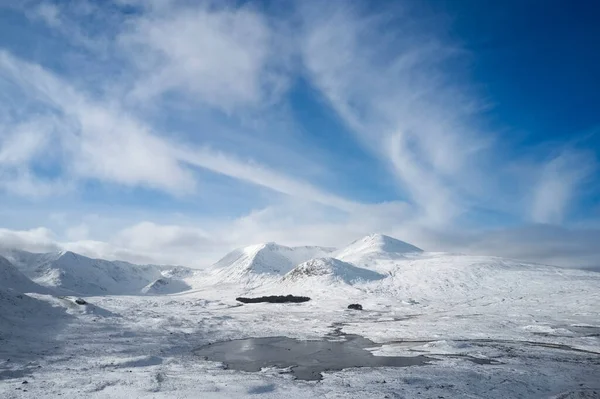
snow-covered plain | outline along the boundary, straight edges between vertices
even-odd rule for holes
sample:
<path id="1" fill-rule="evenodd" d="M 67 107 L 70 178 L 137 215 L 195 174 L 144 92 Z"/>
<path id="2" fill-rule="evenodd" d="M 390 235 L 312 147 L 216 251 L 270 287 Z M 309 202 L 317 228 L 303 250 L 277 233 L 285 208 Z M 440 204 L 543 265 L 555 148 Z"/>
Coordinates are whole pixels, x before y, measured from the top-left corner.
<path id="1" fill-rule="evenodd" d="M 600 398 L 600 273 L 532 264 L 500 258 L 426 252 L 386 236 L 370 235 L 340 250 L 316 247 L 290 248 L 271 243 L 234 251 L 207 271 L 193 271 L 181 267 L 145 266 L 94 260 L 74 254 L 29 254 L 15 251 L 5 254 L 10 262 L 0 262 L 0 398 L 236 398 L 249 397 L 272 398 L 417 398 Z M 284 336 L 302 339 L 343 339 L 344 334 L 359 334 L 379 344 L 371 349 L 377 356 L 414 356 L 425 354 L 436 359 L 427 365 L 398 368 L 357 368 L 324 373 L 320 382 L 295 380 L 284 370 L 266 368 L 256 374 L 237 371 L 193 355 L 194 348 L 220 341 L 252 337 Z M 234 297 L 279 294 L 309 295 L 312 301 L 299 304 L 238 304 Z M 362 303 L 364 311 L 346 310 L 349 303 Z M 88 304 L 74 303 L 81 296 Z"/>

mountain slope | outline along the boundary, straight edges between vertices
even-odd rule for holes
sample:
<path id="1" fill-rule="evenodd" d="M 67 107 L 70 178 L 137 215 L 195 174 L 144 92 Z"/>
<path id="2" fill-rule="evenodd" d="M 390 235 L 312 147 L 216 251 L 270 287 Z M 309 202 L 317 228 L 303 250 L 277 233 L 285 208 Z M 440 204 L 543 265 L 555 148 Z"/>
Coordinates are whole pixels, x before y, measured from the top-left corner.
<path id="1" fill-rule="evenodd" d="M 377 234 L 370 234 L 333 253 L 332 256 L 343 261 L 360 265 L 371 259 L 386 259 L 401 258 L 408 254 L 422 253 L 423 250 L 410 244 L 385 235 Z"/>
<path id="2" fill-rule="evenodd" d="M 0 288 L 11 289 L 19 293 L 26 293 L 31 292 L 36 293 L 47 294 L 51 292 L 51 290 L 47 288 L 35 283 L 22 273 L 4 257 L 0 256 Z"/>
<path id="3" fill-rule="evenodd" d="M 246 277 L 269 276 L 281 276 L 287 273 L 296 265 L 312 258 L 325 256 L 333 251 L 333 248 L 315 247 L 288 247 L 272 243 L 265 243 L 234 250 L 228 254 L 213 266 L 214 275 L 223 281 L 236 280 Z"/>
<path id="4" fill-rule="evenodd" d="M 186 276 L 192 273 L 190 269 L 182 267 L 149 265 L 135 265 L 127 262 L 93 259 L 68 251 L 56 253 L 37 254 L 13 250 L 6 254 L 11 261 L 29 278 L 42 286 L 67 290 L 83 295 L 118 295 L 127 294 L 136 295 L 147 285 L 165 276 Z"/>
<path id="5" fill-rule="evenodd" d="M 342 282 L 348 284 L 353 284 L 359 282 L 366 282 L 384 279 L 385 275 L 366 269 L 356 267 L 350 264 L 334 258 L 316 258 L 303 263 L 297 266 L 284 276 L 284 280 L 291 281 L 304 281 L 317 279 L 321 282 L 329 283 Z"/>
<path id="6" fill-rule="evenodd" d="M 600 281 L 600 274 L 574 269 L 563 269 L 556 267 L 529 263 L 491 256 L 477 256 L 437 253 L 403 259 L 381 259 L 374 263 L 380 271 L 386 271 L 389 277 L 378 282 L 369 288 L 373 294 L 440 302 L 461 302 L 478 298 L 486 298 L 491 301 L 502 300 L 497 298 L 531 296 L 545 298 L 551 293 L 573 291 L 571 287 Z"/>
<path id="7" fill-rule="evenodd" d="M 27 295 L 10 288 L 0 287 L 0 342 L 4 342 L 12 337 L 17 336 L 21 337 L 32 335 L 47 334 L 49 326 L 60 323 L 60 319 L 66 317 L 64 309 L 53 306 L 47 302 Z M 29 342 L 30 348 L 33 343 Z"/>
<path id="8" fill-rule="evenodd" d="M 141 294 L 152 295 L 162 295 L 182 292 L 190 289 L 192 287 L 182 280 L 165 277 L 156 280 L 147 285 L 141 289 Z"/>

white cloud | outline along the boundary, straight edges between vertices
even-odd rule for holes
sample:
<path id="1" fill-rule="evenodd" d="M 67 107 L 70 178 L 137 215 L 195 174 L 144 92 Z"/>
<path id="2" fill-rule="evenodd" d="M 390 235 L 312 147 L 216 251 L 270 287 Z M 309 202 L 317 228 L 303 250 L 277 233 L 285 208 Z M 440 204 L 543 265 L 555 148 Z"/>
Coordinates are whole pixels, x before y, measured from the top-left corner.
<path id="1" fill-rule="evenodd" d="M 51 27 L 56 28 L 60 27 L 62 24 L 60 17 L 60 11 L 58 7 L 54 4 L 45 2 L 38 5 L 34 10 L 34 15 L 41 19 Z"/>
<path id="2" fill-rule="evenodd" d="M 0 228 L 0 247 L 6 249 L 16 248 L 34 252 L 50 252 L 59 250 L 60 246 L 55 240 L 53 232 L 46 228 L 41 227 L 28 230 L 13 230 L 2 228 Z"/>
<path id="3" fill-rule="evenodd" d="M 192 7 L 174 7 L 146 13 L 128 23 L 128 29 L 120 36 L 120 42 L 143 75 L 132 93 L 133 97 L 143 101 L 167 93 L 187 93 L 193 99 L 229 112 L 239 107 L 260 106 L 262 102 L 284 85 L 283 75 L 279 73 L 281 52 L 275 53 L 277 36 L 273 33 L 265 17 L 248 6 L 236 8 L 213 4 L 200 3 Z"/>
<path id="4" fill-rule="evenodd" d="M 208 169 L 216 172 L 261 186 L 269 188 L 275 191 L 295 197 L 331 206 L 339 209 L 348 211 L 357 208 L 359 204 L 324 191 L 306 182 L 291 178 L 254 162 L 244 162 L 232 156 L 206 148 L 200 148 L 194 151 L 186 149 L 182 149 L 177 152 L 179 159 L 193 165 Z"/>
<path id="5" fill-rule="evenodd" d="M 600 239 L 600 228 L 572 228 L 548 225 L 525 225 L 517 228 L 493 230 L 479 234 L 471 233 L 462 237 L 465 242 L 462 246 L 464 251 L 486 255 L 490 254 L 507 257 L 566 267 L 586 267 L 595 269 L 600 271 L 600 249 L 597 244 Z"/>
<path id="6" fill-rule="evenodd" d="M 410 211 L 405 204 L 392 203 L 366 207 L 362 211 L 350 215 L 343 213 L 333 215 L 325 208 L 295 201 L 254 211 L 237 219 L 190 220 L 188 225 L 126 220 L 127 226 L 109 233 L 104 241 L 95 239 L 93 225 L 86 232 L 87 238 L 71 236 L 63 239 L 45 227 L 24 231 L 0 229 L 0 243 L 3 248 L 19 248 L 36 252 L 70 250 L 87 256 L 115 260 L 125 260 L 137 263 L 177 264 L 201 268 L 209 266 L 233 248 L 270 241 L 274 241 L 287 245 L 320 245 L 341 247 L 362 236 L 374 232 L 388 234 L 430 251 L 446 251 L 501 256 L 568 267 L 581 267 L 600 268 L 600 250 L 595 244 L 600 237 L 598 228 L 576 229 L 542 225 L 505 229 L 475 231 L 455 228 L 444 230 L 427 229 L 410 219 Z M 66 228 L 67 234 L 79 229 L 81 225 Z"/>
<path id="7" fill-rule="evenodd" d="M 126 247 L 142 251 L 149 252 L 155 251 L 158 248 L 165 248 L 169 249 L 199 246 L 204 247 L 208 244 L 212 243 L 210 236 L 205 232 L 198 228 L 173 225 L 160 225 L 150 222 L 142 222 L 121 231 L 115 240 Z"/>
<path id="8" fill-rule="evenodd" d="M 389 21 L 382 16 L 365 15 L 354 3 L 344 3 L 340 6 L 306 10 L 303 56 L 309 77 L 322 92 L 333 108 L 355 132 L 359 140 L 389 166 L 398 179 L 399 184 L 410 196 L 414 205 L 422 210 L 423 222 L 435 225 L 442 225 L 453 220 L 466 207 L 460 191 L 474 191 L 469 182 L 477 172 L 472 166 L 486 146 L 487 139 L 483 139 L 471 125 L 474 113 L 480 105 L 466 94 L 467 89 L 452 81 L 446 73 L 460 51 L 442 42 L 431 34 L 426 35 L 414 28 L 417 24 L 402 15 L 394 21 L 398 29 L 391 31 Z"/>
<path id="9" fill-rule="evenodd" d="M 90 229 L 88 225 L 82 222 L 81 224 L 67 228 L 65 234 L 68 239 L 72 241 L 86 240 L 90 233 Z"/>
<path id="10" fill-rule="evenodd" d="M 56 154 L 49 150 L 54 136 L 53 127 L 54 123 L 52 118 L 38 117 L 33 117 L 29 120 L 21 123 L 12 123 L 8 121 L 0 122 L 0 190 L 22 196 L 33 198 L 40 198 L 61 192 L 65 192 L 70 189 L 68 184 L 59 178 L 44 179 L 37 177 L 29 165 L 36 165 L 41 168 L 45 167 L 52 163 Z"/>
<path id="11" fill-rule="evenodd" d="M 49 179 L 39 178 L 27 168 L 19 168 L 7 170 L 0 167 L 0 192 L 10 193 L 20 197 L 31 199 L 43 199 L 51 196 L 68 194 L 74 189 L 73 185 L 59 178 L 55 179 Z"/>
<path id="12" fill-rule="evenodd" d="M 565 151 L 549 161 L 542 167 L 538 182 L 533 191 L 531 216 L 533 221 L 538 223 L 561 224 L 582 183 L 592 172 L 595 167 L 594 159 L 587 152 Z"/>
<path id="13" fill-rule="evenodd" d="M 168 143 L 153 135 L 148 128 L 126 114 L 90 100 L 69 85 L 41 67 L 20 60 L 5 52 L 0 52 L 0 71 L 9 79 L 20 85 L 21 90 L 46 105 L 52 107 L 61 113 L 55 124 L 56 135 L 53 140 L 37 140 L 35 150 L 52 152 L 60 148 L 65 169 L 74 178 L 95 178 L 130 185 L 142 185 L 174 191 L 183 191 L 194 186 L 194 181 L 189 172 L 170 156 Z M 45 130 L 39 130 L 33 134 L 40 134 L 47 139 Z"/>
<path id="14" fill-rule="evenodd" d="M 277 192 L 310 200 L 347 210 L 355 208 L 357 204 L 326 192 L 312 185 L 277 172 L 255 162 L 239 160 L 235 157 L 206 147 L 193 147 L 176 144 L 158 135 L 148 126 L 129 113 L 117 109 L 117 105 L 93 101 L 56 76 L 40 67 L 20 60 L 6 52 L 0 52 L 0 71 L 30 96 L 60 111 L 62 118 L 53 130 L 60 132 L 52 147 L 59 145 L 64 153 L 61 159 L 65 164 L 64 169 L 75 179 L 91 178 L 133 186 L 141 185 L 164 190 L 173 193 L 194 192 L 196 182 L 192 172 L 186 165 L 193 165 L 271 189 Z M 49 143 L 43 149 L 48 151 Z"/>
<path id="15" fill-rule="evenodd" d="M 526 219 L 546 223 L 563 223 L 593 165 L 592 158 L 567 151 L 544 165 L 533 188 L 525 187 L 538 165 L 522 166 L 517 159 L 502 165 L 493 137 L 477 129 L 477 111 L 484 106 L 453 71 L 463 52 L 449 43 L 434 29 L 425 33 L 410 15 L 395 11 L 393 25 L 386 15 L 371 15 L 357 3 L 297 3 L 304 18 L 302 30 L 289 35 L 275 19 L 248 4 L 162 0 L 118 0 L 136 6 L 136 13 L 116 17 L 93 3 L 42 3 L 28 15 L 54 29 L 82 52 L 88 65 L 103 57 L 113 57 L 89 78 L 84 68 L 79 76 L 69 64 L 65 76 L 0 49 L 0 191 L 29 198 L 74 193 L 89 180 L 127 187 L 148 187 L 193 203 L 209 185 L 199 179 L 217 179 L 209 171 L 238 180 L 268 205 L 248 203 L 243 216 L 212 219 L 204 208 L 200 220 L 170 218 L 150 206 L 137 214 L 135 207 L 111 210 L 124 220 L 98 227 L 102 221 L 66 216 L 60 221 L 49 222 L 60 237 L 45 228 L 24 231 L 0 230 L 0 242 L 30 250 L 69 249 L 89 256 L 132 261 L 206 266 L 233 247 L 271 240 L 290 245 L 308 244 L 338 246 L 370 232 L 388 233 L 430 250 L 456 250 L 512 256 L 571 265 L 593 263 L 595 244 L 577 232 L 561 230 L 550 240 L 538 228 L 510 235 L 515 230 L 466 232 L 456 227 L 461 215 L 477 207 L 520 215 L 526 207 Z M 337 177 L 337 165 L 315 156 L 310 139 L 278 140 L 287 133 L 287 121 L 272 127 L 279 114 L 255 121 L 273 108 L 289 106 L 282 95 L 296 78 L 298 61 L 302 61 L 305 74 L 356 136 L 359 142 L 387 167 L 402 200 L 369 205 L 333 192 L 321 182 L 318 186 L 304 168 L 324 169 L 330 181 Z M 189 112 L 218 117 L 190 128 L 178 120 L 179 100 Z M 505 187 L 507 171 L 512 169 L 517 189 L 512 194 Z M 269 124 L 262 136 L 239 126 Z M 85 26 L 84 21 L 108 21 L 106 25 Z M 262 188 L 286 195 L 264 195 Z M 288 159 L 291 152 L 301 153 L 295 161 Z M 183 125 L 184 132 L 168 130 Z M 226 129 L 232 137 L 218 136 Z M 27 225 L 36 219 L 28 214 Z M 290 17 L 291 29 L 298 28 Z"/>
<path id="16" fill-rule="evenodd" d="M 52 133 L 47 127 L 52 125 L 49 119 L 31 119 L 23 123 L 18 123 L 14 125 L 10 125 L 5 123 L 0 124 L 0 165 L 20 165 L 31 160 L 41 152 L 47 145 L 51 137 Z"/>
<path id="17" fill-rule="evenodd" d="M 108 29 L 101 34 L 93 36 L 84 30 L 86 26 L 76 23 L 77 19 L 82 18 L 86 18 L 93 14 L 102 12 L 102 8 L 86 0 L 82 0 L 68 5 L 45 0 L 40 1 L 34 6 L 37 1 L 33 0 L 20 5 L 26 16 L 33 20 L 40 20 L 50 28 L 64 36 L 71 43 L 79 47 L 95 52 L 97 56 L 106 57 L 109 45 L 109 39 L 103 35 Z M 108 28 L 108 23 L 104 22 Z"/>

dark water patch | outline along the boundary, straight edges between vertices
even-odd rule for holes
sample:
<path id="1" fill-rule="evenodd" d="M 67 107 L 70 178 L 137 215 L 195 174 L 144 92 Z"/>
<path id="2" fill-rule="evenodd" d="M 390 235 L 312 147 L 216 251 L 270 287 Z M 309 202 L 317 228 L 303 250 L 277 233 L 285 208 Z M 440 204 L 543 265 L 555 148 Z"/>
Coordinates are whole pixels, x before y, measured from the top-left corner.
<path id="1" fill-rule="evenodd" d="M 253 298 L 237 297 L 236 300 L 243 303 L 259 303 L 263 302 L 274 303 L 300 303 L 310 301 L 310 297 L 299 296 L 287 295 L 285 296 L 265 296 Z"/>
<path id="2" fill-rule="evenodd" d="M 472 356 L 466 355 L 433 355 L 433 354 L 430 356 L 440 356 L 448 358 L 454 358 L 461 359 L 480 365 L 496 365 L 505 364 L 501 362 L 493 359 L 484 358 L 480 358 Z"/>
<path id="3" fill-rule="evenodd" d="M 462 358 L 476 364 L 481 365 L 487 365 L 504 364 L 500 362 L 493 359 L 477 358 L 478 357 L 468 356 L 464 356 L 460 357 Z"/>
<path id="4" fill-rule="evenodd" d="M 251 338 L 238 340 L 220 342 L 204 346 L 194 350 L 195 354 L 207 360 L 221 362 L 228 368 L 250 372 L 257 372 L 264 368 L 271 367 L 283 369 L 288 367 L 292 375 L 298 379 L 305 380 L 322 380 L 322 372 L 329 371 L 339 371 L 347 368 L 366 367 L 403 367 L 425 365 L 436 359 L 424 356 L 404 357 L 376 356 L 366 349 L 381 346 L 363 337 L 355 335 L 345 335 L 343 341 L 316 340 L 304 341 L 286 337 Z"/>

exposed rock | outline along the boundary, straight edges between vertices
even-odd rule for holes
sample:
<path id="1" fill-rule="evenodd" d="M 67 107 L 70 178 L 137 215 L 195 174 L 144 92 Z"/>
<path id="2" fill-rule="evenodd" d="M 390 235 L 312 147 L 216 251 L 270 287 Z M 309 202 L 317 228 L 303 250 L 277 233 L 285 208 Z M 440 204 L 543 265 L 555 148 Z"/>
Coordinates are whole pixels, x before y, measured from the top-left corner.
<path id="1" fill-rule="evenodd" d="M 277 303 L 298 303 L 310 301 L 310 297 L 288 295 L 286 296 L 266 296 L 254 298 L 250 298 L 240 297 L 236 298 L 237 301 L 244 303 L 258 303 L 262 302 Z"/>
<path id="2" fill-rule="evenodd" d="M 86 301 L 80 298 L 77 298 L 75 301 L 76 304 L 81 305 L 86 305 L 87 303 Z"/>
<path id="3" fill-rule="evenodd" d="M 349 306 L 348 304 L 348 309 L 359 310 L 363 310 L 363 309 L 362 305 L 358 304 L 350 304 Z"/>

